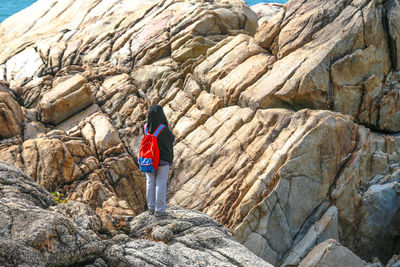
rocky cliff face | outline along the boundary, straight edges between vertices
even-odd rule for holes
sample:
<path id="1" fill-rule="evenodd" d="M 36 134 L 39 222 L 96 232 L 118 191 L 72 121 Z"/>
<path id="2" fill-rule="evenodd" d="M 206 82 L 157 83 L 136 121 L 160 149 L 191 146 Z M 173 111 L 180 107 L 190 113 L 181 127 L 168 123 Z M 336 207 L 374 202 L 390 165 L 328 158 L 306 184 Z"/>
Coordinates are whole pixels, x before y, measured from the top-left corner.
<path id="1" fill-rule="evenodd" d="M 86 204 L 94 210 L 107 230 L 114 234 L 128 226 L 130 218 L 144 212 L 145 196 L 143 175 L 138 171 L 136 157 L 148 108 L 155 103 L 162 104 L 176 138 L 175 158 L 168 190 L 169 203 L 204 212 L 231 229 L 235 237 L 255 254 L 274 265 L 324 266 L 340 255 L 348 254 L 348 260 L 364 264 L 353 252 L 367 262 L 377 257 L 386 263 L 394 254 L 399 254 L 400 190 L 400 125 L 398 49 L 400 6 L 397 0 L 358 0 L 350 1 L 292 0 L 283 7 L 273 6 L 268 10 L 255 9 L 260 18 L 242 1 L 75 1 L 39 0 L 34 5 L 3 22 L 0 29 L 0 80 L 0 159 L 24 171 L 47 190 L 64 192 L 68 200 Z M 123 251 L 139 249 L 138 245 L 130 246 L 123 242 L 105 250 L 127 264 L 135 264 Z"/>

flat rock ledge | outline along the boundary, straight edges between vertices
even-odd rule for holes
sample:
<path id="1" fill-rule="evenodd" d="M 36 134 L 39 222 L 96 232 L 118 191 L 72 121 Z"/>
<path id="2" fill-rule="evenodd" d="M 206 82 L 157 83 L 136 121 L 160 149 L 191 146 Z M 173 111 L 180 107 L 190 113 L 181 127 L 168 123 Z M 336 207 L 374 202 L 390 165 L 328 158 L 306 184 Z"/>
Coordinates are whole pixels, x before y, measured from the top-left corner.
<path id="1" fill-rule="evenodd" d="M 107 262 L 113 266 L 225 266 L 273 266 L 255 255 L 234 239 L 228 229 L 223 226 L 210 217 L 201 212 L 183 209 L 178 207 L 171 207 L 167 209 L 170 215 L 162 218 L 158 218 L 145 212 L 133 219 L 129 224 L 130 231 L 129 235 L 118 235 L 113 238 L 114 244 L 105 251 L 105 258 Z"/>

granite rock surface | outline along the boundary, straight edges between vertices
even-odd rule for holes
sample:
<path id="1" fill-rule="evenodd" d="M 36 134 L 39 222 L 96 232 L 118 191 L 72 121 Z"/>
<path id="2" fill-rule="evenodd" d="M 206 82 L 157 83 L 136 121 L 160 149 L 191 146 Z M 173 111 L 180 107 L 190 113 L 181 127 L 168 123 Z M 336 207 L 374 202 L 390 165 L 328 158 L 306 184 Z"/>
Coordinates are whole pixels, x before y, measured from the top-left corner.
<path id="1" fill-rule="evenodd" d="M 48 191 L 64 193 L 68 201 L 90 206 L 110 233 L 129 233 L 131 218 L 145 211 L 145 181 L 137 166 L 137 156 L 148 109 L 153 103 L 162 105 L 176 139 L 174 164 L 171 168 L 168 196 L 169 204 L 204 212 L 231 230 L 235 238 L 257 255 L 271 264 L 291 266 L 322 259 L 327 262 L 340 255 L 349 260 L 371 262 L 376 258 L 385 263 L 396 264 L 396 256 L 399 252 L 400 192 L 400 158 L 399 51 L 398 46 L 400 6 L 397 0 L 291 0 L 285 6 L 265 5 L 251 9 L 241 1 L 183 1 L 167 0 L 115 1 L 39 0 L 35 4 L 0 24 L 0 125 L 0 159 L 22 170 Z M 149 247 L 148 256 L 153 253 L 148 241 L 132 244 L 122 241 L 104 250 L 128 265 L 134 263 L 137 251 Z M 147 234 L 163 244 L 176 238 L 175 229 L 160 225 Z M 215 264 L 226 259 L 222 252 L 215 252 Z M 158 258 L 154 265 L 173 264 L 169 259 Z M 103 257 L 95 260 L 99 266 L 108 260 Z M 195 245 L 185 248 L 186 252 L 197 249 Z M 227 261 L 234 265 L 238 259 L 233 258 Z M 207 258 L 199 256 L 199 265 Z M 330 252 L 321 257 L 320 250 Z"/>
<path id="2" fill-rule="evenodd" d="M 67 203 L 56 205 L 52 195 L 39 185 L 30 177 L 10 164 L 0 161 L 0 227 L 1 231 L 0 240 L 0 261 L 3 266 L 139 266 L 208 266 L 212 265 L 225 266 L 271 266 L 234 239 L 228 229 L 203 213 L 176 207 L 169 209 L 169 216 L 160 219 L 146 212 L 136 217 L 129 216 L 124 232 L 114 234 L 107 231 L 103 222 L 90 206 L 80 202 L 71 201 Z"/>

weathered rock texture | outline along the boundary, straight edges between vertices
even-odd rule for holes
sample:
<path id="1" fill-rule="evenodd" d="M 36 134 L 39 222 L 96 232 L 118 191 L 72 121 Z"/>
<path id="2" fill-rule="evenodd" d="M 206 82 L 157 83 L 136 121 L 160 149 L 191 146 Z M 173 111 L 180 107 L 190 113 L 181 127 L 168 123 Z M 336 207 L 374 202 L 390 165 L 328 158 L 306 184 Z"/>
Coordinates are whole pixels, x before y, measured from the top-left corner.
<path id="1" fill-rule="evenodd" d="M 107 249 L 105 253 L 107 262 L 114 266 L 123 263 L 127 266 L 140 266 L 144 265 L 157 266 L 261 266 L 267 267 L 271 265 L 256 256 L 234 239 L 224 226 L 218 223 L 208 216 L 204 215 L 203 213 L 172 207 L 167 218 L 159 219 L 153 216 L 149 216 L 147 212 L 136 217 L 129 225 L 130 236 L 138 240 L 132 240 L 113 245 Z M 123 236 L 117 236 L 113 239 L 123 239 Z"/>
<path id="2" fill-rule="evenodd" d="M 1 231 L 0 240 L 0 261 L 3 266 L 36 266 L 70 264 L 88 261 L 101 255 L 105 246 L 96 232 L 102 230 L 102 222 L 91 210 L 85 209 L 84 204 L 78 203 L 69 203 L 64 214 L 57 211 L 65 207 L 56 206 L 51 194 L 34 182 L 32 178 L 10 165 L 0 162 L 0 227 Z"/>
<path id="3" fill-rule="evenodd" d="M 8 125 L 0 128 L 0 158 L 23 170 L 48 190 L 65 192 L 68 199 L 86 203 L 95 210 L 110 231 L 126 230 L 129 217 L 143 212 L 145 205 L 144 180 L 136 165 L 143 124 L 150 105 L 157 103 L 163 106 L 171 128 L 176 136 L 175 155 L 168 192 L 169 203 L 205 212 L 232 230 L 235 237 L 257 255 L 275 265 L 291 266 L 300 264 L 316 245 L 328 239 L 335 239 L 366 261 L 376 257 L 385 262 L 399 252 L 400 193 L 400 158 L 399 51 L 398 46 L 400 6 L 397 0 L 292 0 L 279 10 L 257 11 L 261 19 L 242 1 L 173 1 L 114 1 L 40 0 L 31 7 L 3 22 L 0 29 L 0 80 L 0 125 Z M 147 245 L 128 247 L 126 242 L 115 247 L 116 255 L 127 264 L 133 264 L 123 251 L 135 253 Z M 170 241 L 175 231 L 162 227 L 151 233 L 156 240 Z M 325 245 L 332 251 L 325 259 L 335 258 L 339 245 Z"/>
<path id="4" fill-rule="evenodd" d="M 285 104 L 294 107 L 329 108 L 342 113 L 351 115 L 360 123 L 372 128 L 392 132 L 400 131 L 398 116 L 399 106 L 397 99 L 398 85 L 394 78 L 397 74 L 396 23 L 398 23 L 399 5 L 397 1 L 330 1 L 312 1 L 290 1 L 285 8 L 273 18 L 262 23 L 258 29 L 255 38 L 261 45 L 269 50 L 279 59 L 269 71 L 253 85 L 242 92 L 239 100 L 240 104 L 263 108 Z"/>
<path id="5" fill-rule="evenodd" d="M 176 163 L 183 168 L 175 170 L 171 186 L 171 203 L 205 211 L 233 229 L 236 237 L 255 252 L 276 265 L 280 259 L 288 259 L 294 265 L 315 244 L 329 237 L 339 238 L 338 226 L 342 229 L 340 239 L 366 258 L 376 252 L 382 257 L 385 252 L 379 250 L 391 251 L 396 245 L 400 203 L 398 174 L 399 138 L 373 134 L 365 128 L 354 123 L 350 117 L 327 111 L 317 111 L 303 110 L 298 112 L 276 109 L 254 111 L 237 107 L 229 107 L 219 111 L 176 146 L 176 151 L 179 156 Z M 207 131 L 209 135 L 201 135 L 200 131 Z M 231 117 L 223 123 L 223 117 Z"/>
<path id="6" fill-rule="evenodd" d="M 329 239 L 314 247 L 302 261 L 300 262 L 299 267 L 314 267 L 343 266 L 376 267 L 392 267 L 399 266 L 400 262 L 400 258 L 398 255 L 394 255 L 385 266 L 378 258 L 372 258 L 372 262 L 367 263 L 361 259 L 349 249 L 343 246 L 333 239 Z"/>
<path id="7" fill-rule="evenodd" d="M 21 107 L 15 100 L 12 95 L 8 92 L 0 92 L 0 133 L 0 138 L 9 138 L 17 135 L 21 135 L 21 129 L 22 123 L 24 119 L 23 113 Z"/>
<path id="8" fill-rule="evenodd" d="M 145 265 L 166 266 L 203 266 L 207 265 L 230 266 L 271 266 L 235 240 L 226 228 L 205 214 L 178 208 L 171 209 L 168 217 L 161 220 L 145 212 L 136 218 L 129 217 L 130 223 L 126 225 L 126 231 L 128 235 L 120 234 L 111 239 L 104 240 L 108 235 L 101 220 L 87 204 L 72 201 L 67 204 L 55 205 L 52 195 L 36 183 L 27 175 L 13 166 L 0 161 L 0 227 L 1 231 L 0 240 L 0 261 L 3 266 L 62 266 L 75 264 L 82 266 L 91 263 L 103 266 L 141 266 Z"/>
<path id="9" fill-rule="evenodd" d="M 266 3 L 262 2 L 251 6 L 251 8 L 256 14 L 258 18 L 258 23 L 259 25 L 263 23 L 265 21 L 267 21 L 273 18 L 278 12 L 282 11 L 283 7 L 283 5 L 282 4 L 274 3 Z"/>
<path id="10" fill-rule="evenodd" d="M 93 103 L 94 99 L 91 91 L 86 79 L 82 75 L 77 75 L 57 84 L 52 90 L 45 93 L 40 101 L 39 106 L 42 116 L 41 120 L 46 123 L 58 124 L 67 118 Z"/>
<path id="11" fill-rule="evenodd" d="M 257 26 L 257 17 L 248 7 L 239 1 L 235 3 L 180 2 L 168 1 L 159 2 L 145 1 L 132 4 L 125 2 L 118 3 L 91 1 L 53 1 L 51 5 L 40 0 L 32 6 L 2 23 L 0 35 L 4 49 L 0 54 L 1 78 L 9 82 L 2 87 L 2 118 L 0 155 L 2 159 L 24 170 L 48 190 L 66 192 L 69 200 L 76 200 L 89 204 L 107 223 L 107 227 L 111 230 L 120 224 L 120 219 L 127 215 L 137 215 L 145 208 L 144 180 L 135 163 L 138 144 L 138 134 L 150 102 L 142 96 L 163 75 L 169 74 L 174 76 L 181 62 L 204 55 L 208 49 L 230 34 L 255 33 Z M 202 93 L 202 106 L 208 109 L 208 101 L 214 96 Z M 16 27 L 12 25 L 18 16 L 24 16 L 23 23 Z M 158 60 L 167 56 L 169 60 Z"/>
<path id="12" fill-rule="evenodd" d="M 332 239 L 330 239 L 321 243 L 312 250 L 302 261 L 299 265 L 299 267 L 306 267 L 329 266 L 347 266 L 362 267 L 367 265 L 360 258 L 348 249 L 342 246 Z"/>

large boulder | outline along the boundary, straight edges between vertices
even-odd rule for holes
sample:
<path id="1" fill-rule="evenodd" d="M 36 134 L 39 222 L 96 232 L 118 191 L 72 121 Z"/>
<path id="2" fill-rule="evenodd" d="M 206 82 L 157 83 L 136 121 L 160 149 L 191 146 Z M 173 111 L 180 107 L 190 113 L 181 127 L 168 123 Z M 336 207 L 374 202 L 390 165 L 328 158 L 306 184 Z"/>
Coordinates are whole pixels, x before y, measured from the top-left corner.
<path id="1" fill-rule="evenodd" d="M 360 258 L 347 248 L 340 245 L 336 240 L 330 239 L 316 246 L 302 261 L 298 266 L 301 267 L 311 267 L 348 266 L 361 267 L 368 266 Z"/>
<path id="2" fill-rule="evenodd" d="M 96 233 L 101 227 L 101 220 L 94 215 L 92 211 L 87 210 L 81 213 L 70 212 L 66 215 L 58 212 L 52 195 L 36 183 L 28 176 L 21 171 L 5 163 L 0 161 L 0 227 L 1 231 L 0 244 L 0 261 L 5 266 L 32 266 L 63 265 L 78 264 L 100 256 L 106 247 Z M 79 207 L 80 203 L 69 203 L 69 209 L 73 210 Z M 86 219 L 89 223 L 83 223 Z"/>
<path id="3" fill-rule="evenodd" d="M 39 106 L 42 113 L 41 120 L 45 123 L 50 123 L 56 125 L 58 124 L 67 118 L 73 115 L 92 104 L 94 100 L 91 90 L 87 84 L 87 80 L 81 75 L 76 76 L 71 78 L 58 84 L 50 91 L 45 93 L 40 101 Z"/>
<path id="4" fill-rule="evenodd" d="M 128 242 L 114 244 L 105 251 L 105 258 L 107 262 L 113 266 L 127 265 L 174 266 L 272 266 L 252 253 L 246 248 L 236 241 L 225 227 L 215 221 L 210 217 L 202 213 L 183 209 L 176 207 L 172 207 L 168 209 L 169 213 L 168 217 L 162 219 L 158 219 L 147 212 L 140 215 L 129 223 L 130 236 L 137 240 L 130 240 L 125 238 Z M 117 236 L 115 239 L 123 239 Z"/>
<path id="5" fill-rule="evenodd" d="M 22 144 L 22 160 L 24 164 L 23 170 L 41 185 L 51 192 L 58 191 L 60 184 L 69 184 L 79 178 L 83 175 L 81 170 L 75 162 L 73 157 L 65 144 L 60 140 L 56 138 L 40 138 L 36 139 L 32 139 L 28 140 Z"/>

